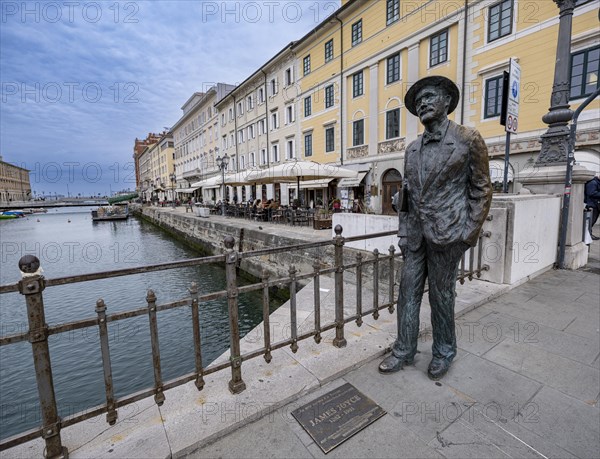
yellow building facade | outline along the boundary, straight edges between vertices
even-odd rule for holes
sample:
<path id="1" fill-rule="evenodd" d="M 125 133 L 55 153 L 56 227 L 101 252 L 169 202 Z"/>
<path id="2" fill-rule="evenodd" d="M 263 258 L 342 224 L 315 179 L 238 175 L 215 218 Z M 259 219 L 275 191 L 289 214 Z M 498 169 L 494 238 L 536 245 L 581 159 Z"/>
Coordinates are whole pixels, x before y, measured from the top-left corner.
<path id="1" fill-rule="evenodd" d="M 500 126 L 501 79 L 512 57 L 521 66 L 521 94 L 518 131 L 511 139 L 511 176 L 533 165 L 540 149 L 539 136 L 548 129 L 541 118 L 549 109 L 553 81 L 558 31 L 559 9 L 553 1 L 498 0 L 471 0 L 467 2 L 447 0 L 379 1 L 347 0 L 335 13 L 292 46 L 296 59 L 299 93 L 297 104 L 301 134 L 310 136 L 312 146 L 309 157 L 303 148 L 303 156 L 320 162 L 342 164 L 359 172 L 360 182 L 338 183 L 337 193 L 347 207 L 359 199 L 375 213 L 391 213 L 391 197 L 402 182 L 404 149 L 423 130 L 417 118 L 409 114 L 403 104 L 404 95 L 412 83 L 427 75 L 443 75 L 455 81 L 461 90 L 461 101 L 450 119 L 474 127 L 482 133 L 489 147 L 493 180 L 498 180 L 505 142 L 504 126 Z M 572 54 L 571 108 L 575 109 L 598 84 L 598 51 L 600 44 L 598 21 L 598 1 L 574 0 L 576 4 L 573 17 Z M 600 113 L 598 102 L 593 102 L 579 117 L 576 160 L 591 169 L 598 168 Z M 310 144 L 301 139 L 304 148 Z"/>
<path id="2" fill-rule="evenodd" d="M 31 190 L 29 170 L 3 161 L 2 155 L 0 158 L 0 205 L 15 202 L 27 201 L 31 200 Z"/>

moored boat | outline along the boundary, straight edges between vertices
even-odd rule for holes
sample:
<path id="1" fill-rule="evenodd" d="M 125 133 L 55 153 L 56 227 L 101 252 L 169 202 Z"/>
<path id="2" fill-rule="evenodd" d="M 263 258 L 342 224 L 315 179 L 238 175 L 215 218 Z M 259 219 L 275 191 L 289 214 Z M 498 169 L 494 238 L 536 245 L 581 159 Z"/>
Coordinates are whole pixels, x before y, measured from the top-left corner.
<path id="1" fill-rule="evenodd" d="M 128 205 L 113 205 L 111 206 L 102 206 L 95 210 L 92 210 L 92 221 L 105 221 L 126 220 L 129 216 L 129 212 Z"/>

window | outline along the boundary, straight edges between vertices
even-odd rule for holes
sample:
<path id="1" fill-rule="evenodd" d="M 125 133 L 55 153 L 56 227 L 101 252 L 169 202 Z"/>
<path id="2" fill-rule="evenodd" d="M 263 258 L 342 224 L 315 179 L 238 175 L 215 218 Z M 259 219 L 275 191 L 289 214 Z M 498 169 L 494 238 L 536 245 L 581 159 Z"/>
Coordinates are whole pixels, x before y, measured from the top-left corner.
<path id="1" fill-rule="evenodd" d="M 400 53 L 397 53 L 387 58 L 387 76 L 386 81 L 388 85 L 392 83 L 400 80 Z"/>
<path id="2" fill-rule="evenodd" d="M 274 77 L 270 82 L 271 96 L 275 95 L 278 91 L 277 86 L 277 81 Z"/>
<path id="3" fill-rule="evenodd" d="M 333 107 L 334 103 L 334 85 L 330 85 L 325 88 L 325 108 Z"/>
<path id="4" fill-rule="evenodd" d="M 258 89 L 258 103 L 260 104 L 264 103 L 265 99 L 264 94 L 264 87 L 263 89 L 262 87 Z"/>
<path id="5" fill-rule="evenodd" d="M 227 138 L 225 134 L 222 138 L 222 149 L 225 150 L 227 149 Z"/>
<path id="6" fill-rule="evenodd" d="M 400 109 L 399 108 L 391 110 L 386 112 L 386 139 L 391 139 L 396 138 L 400 136 Z"/>
<path id="7" fill-rule="evenodd" d="M 325 64 L 333 59 L 333 39 L 331 39 L 325 43 Z"/>
<path id="8" fill-rule="evenodd" d="M 271 115 L 271 130 L 274 130 L 278 128 L 278 114 L 277 112 L 273 112 Z"/>
<path id="9" fill-rule="evenodd" d="M 247 97 L 247 109 L 248 111 L 253 109 L 254 107 L 254 101 L 252 95 L 251 95 Z"/>
<path id="10" fill-rule="evenodd" d="M 276 163 L 279 162 L 279 153 L 278 144 L 273 144 L 272 147 L 272 162 Z"/>
<path id="11" fill-rule="evenodd" d="M 310 55 L 308 55 L 304 57 L 303 62 L 303 73 L 304 75 L 308 75 L 310 73 L 311 69 L 311 64 Z"/>
<path id="12" fill-rule="evenodd" d="M 484 118 L 489 118 L 501 115 L 502 97 L 503 78 L 501 74 L 500 76 L 486 80 Z"/>
<path id="13" fill-rule="evenodd" d="M 359 72 L 354 74 L 352 78 L 353 80 L 353 97 L 357 97 L 363 95 L 363 72 L 361 71 Z"/>
<path id="14" fill-rule="evenodd" d="M 334 136 L 334 127 L 330 127 L 325 129 L 325 150 L 326 152 L 330 152 L 334 151 L 335 147 Z"/>
<path id="15" fill-rule="evenodd" d="M 243 156 L 240 156 L 239 161 L 240 170 L 244 170 L 245 168 L 245 156 L 241 155 Z"/>
<path id="16" fill-rule="evenodd" d="M 582 98 L 589 95 L 595 91 L 600 85 L 598 78 L 599 70 L 600 46 L 572 54 L 571 59 L 570 97 L 570 99 Z"/>
<path id="17" fill-rule="evenodd" d="M 356 146 L 364 144 L 364 120 L 361 119 L 353 122 L 353 146 Z"/>
<path id="18" fill-rule="evenodd" d="M 229 108 L 229 121 L 233 120 L 234 116 L 233 115 L 233 108 Z"/>
<path id="19" fill-rule="evenodd" d="M 290 86 L 293 82 L 293 76 L 292 69 L 291 67 L 285 70 L 285 82 L 286 86 Z"/>
<path id="20" fill-rule="evenodd" d="M 230 140 L 229 145 L 230 147 L 235 146 L 235 140 L 234 135 L 232 132 L 230 135 Z"/>
<path id="21" fill-rule="evenodd" d="M 431 37 L 430 42 L 430 61 L 429 65 L 432 67 L 443 62 L 447 62 L 448 38 L 448 32 L 449 31 L 445 30 Z"/>
<path id="22" fill-rule="evenodd" d="M 244 130 L 242 129 L 238 131 L 238 143 L 243 143 L 244 141 Z"/>
<path id="23" fill-rule="evenodd" d="M 308 97 L 304 98 L 304 116 L 306 117 L 310 116 L 312 112 L 311 97 L 312 96 L 306 96 Z"/>
<path id="24" fill-rule="evenodd" d="M 387 0 L 386 9 L 386 25 L 390 25 L 399 19 L 399 6 L 400 0 Z"/>
<path id="25" fill-rule="evenodd" d="M 226 122 L 225 116 L 224 112 L 221 116 L 221 125 L 224 126 Z"/>
<path id="26" fill-rule="evenodd" d="M 286 142 L 286 155 L 287 159 L 293 159 L 295 158 L 295 154 L 294 141 L 293 139 L 288 139 Z"/>
<path id="27" fill-rule="evenodd" d="M 248 139 L 254 139 L 255 137 L 255 135 L 254 124 L 248 126 Z"/>
<path id="28" fill-rule="evenodd" d="M 312 156 L 312 133 L 311 133 L 304 135 L 304 157 L 308 157 Z"/>
<path id="29" fill-rule="evenodd" d="M 267 134 L 266 133 L 266 119 L 262 119 L 258 121 L 259 125 L 259 135 Z"/>
<path id="30" fill-rule="evenodd" d="M 261 165 L 263 165 L 267 164 L 267 150 L 263 148 L 260 153 L 261 155 L 260 154 Z"/>
<path id="31" fill-rule="evenodd" d="M 362 41 L 362 19 L 352 25 L 352 46 L 354 46 L 358 44 Z"/>
<path id="32" fill-rule="evenodd" d="M 242 116 L 244 111 L 243 110 L 243 106 L 242 102 L 240 102 L 237 104 L 238 116 Z"/>
<path id="33" fill-rule="evenodd" d="M 503 0 L 489 8 L 488 33 L 488 42 L 490 42 L 510 34 L 512 30 L 513 12 L 513 0 Z"/>
<path id="34" fill-rule="evenodd" d="M 255 159 L 255 153 L 253 152 L 252 151 L 249 155 L 249 167 L 254 167 L 256 166 Z"/>
<path id="35" fill-rule="evenodd" d="M 294 113 L 294 106 L 292 105 L 290 105 L 286 107 L 286 124 L 290 124 L 294 122 L 295 118 Z"/>

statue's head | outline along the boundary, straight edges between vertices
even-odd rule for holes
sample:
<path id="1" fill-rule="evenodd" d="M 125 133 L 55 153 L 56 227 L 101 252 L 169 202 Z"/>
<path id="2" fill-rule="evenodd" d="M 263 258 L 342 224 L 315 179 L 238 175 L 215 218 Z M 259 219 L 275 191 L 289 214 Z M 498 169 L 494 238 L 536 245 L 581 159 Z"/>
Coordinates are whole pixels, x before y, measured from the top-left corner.
<path id="1" fill-rule="evenodd" d="M 413 84 L 406 94 L 404 99 L 405 105 L 412 114 L 419 117 L 423 123 L 446 116 L 454 111 L 459 101 L 459 90 L 455 83 L 443 76 L 431 76 L 422 79 Z"/>

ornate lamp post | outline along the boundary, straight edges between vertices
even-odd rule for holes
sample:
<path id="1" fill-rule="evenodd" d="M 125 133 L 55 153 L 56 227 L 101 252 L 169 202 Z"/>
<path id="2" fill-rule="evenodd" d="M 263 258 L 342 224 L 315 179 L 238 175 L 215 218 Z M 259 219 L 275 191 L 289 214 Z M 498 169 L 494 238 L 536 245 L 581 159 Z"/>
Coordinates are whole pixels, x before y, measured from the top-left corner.
<path id="1" fill-rule="evenodd" d="M 561 268 L 576 269 L 587 263 L 588 248 L 582 241 L 583 227 L 584 185 L 594 174 L 580 165 L 574 165 L 575 160 L 572 150 L 569 154 L 570 130 L 568 124 L 573 119 L 573 112 L 569 107 L 570 87 L 572 18 L 576 0 L 554 0 L 559 9 L 559 22 L 554 80 L 549 111 L 542 119 L 548 125 L 548 129 L 541 137 L 541 150 L 532 170 L 525 170 L 518 174 L 517 180 L 534 194 L 563 194 L 563 204 L 560 233 L 560 249 L 558 255 L 558 262 Z"/>
<path id="2" fill-rule="evenodd" d="M 570 81 L 569 77 L 571 60 L 570 55 L 572 23 L 573 12 L 576 0 L 554 0 L 560 10 L 559 28 L 554 80 L 549 111 L 542 119 L 549 127 L 545 134 L 541 135 L 541 151 L 536 161 L 536 166 L 567 164 L 567 155 L 570 130 L 567 125 L 572 118 L 573 114 L 569 107 Z"/>
<path id="3" fill-rule="evenodd" d="M 223 157 L 217 156 L 216 161 L 218 166 L 222 173 L 222 183 L 223 189 L 221 202 L 222 204 L 222 214 L 224 217 L 226 213 L 225 208 L 225 191 L 226 193 L 225 184 L 225 180 L 224 176 L 229 162 L 229 157 L 226 153 Z"/>
<path id="4" fill-rule="evenodd" d="M 172 196 L 172 207 L 175 207 L 175 189 L 176 175 L 174 172 L 169 175 L 169 177 L 171 182 Z"/>

